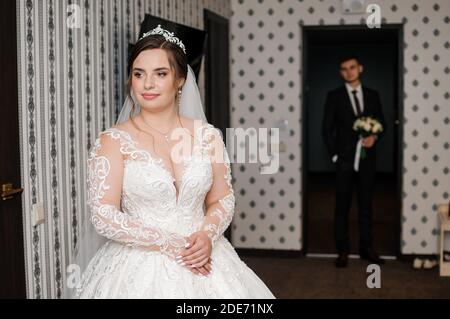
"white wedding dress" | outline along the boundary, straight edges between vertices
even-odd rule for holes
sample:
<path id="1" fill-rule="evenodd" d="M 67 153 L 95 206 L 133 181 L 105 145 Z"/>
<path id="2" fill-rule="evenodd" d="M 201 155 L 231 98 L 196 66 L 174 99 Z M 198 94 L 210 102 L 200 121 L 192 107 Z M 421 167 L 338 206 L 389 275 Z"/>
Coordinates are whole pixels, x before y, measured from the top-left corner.
<path id="1" fill-rule="evenodd" d="M 179 191 L 174 183 L 174 179 L 162 161 L 143 148 L 124 130 L 114 127 L 102 132 L 91 149 L 89 156 L 88 192 L 92 223 L 98 233 L 109 239 L 97 252 L 88 265 L 76 290 L 79 298 L 276 298 L 261 280 L 239 257 L 223 233 L 230 223 L 234 212 L 234 194 L 231 185 L 230 163 L 220 131 L 207 122 L 195 130 L 195 139 L 201 137 L 189 156 L 184 158 Z M 193 273 L 175 261 L 175 257 L 185 245 L 185 237 L 199 230 L 205 230 L 213 241 L 212 260 L 212 273 L 208 276 L 201 276 Z M 211 164 L 211 150 L 218 145 L 222 147 L 225 161 L 221 164 Z M 219 200 L 211 206 L 216 208 L 205 213 L 205 200 L 210 192 Z M 219 135 L 220 141 L 212 142 Z"/>

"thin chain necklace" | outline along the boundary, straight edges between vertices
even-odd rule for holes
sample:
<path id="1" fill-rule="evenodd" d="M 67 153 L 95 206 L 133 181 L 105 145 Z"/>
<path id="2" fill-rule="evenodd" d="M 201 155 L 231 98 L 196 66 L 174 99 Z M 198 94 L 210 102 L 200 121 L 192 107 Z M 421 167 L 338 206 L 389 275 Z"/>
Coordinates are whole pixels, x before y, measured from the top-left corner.
<path id="1" fill-rule="evenodd" d="M 167 133 L 165 133 L 155 128 L 146 122 L 143 116 L 141 114 L 141 118 L 145 125 L 146 125 L 154 130 L 158 132 L 165 137 L 166 142 L 169 143 L 169 133 L 170 133 L 172 129 L 171 127 Z"/>

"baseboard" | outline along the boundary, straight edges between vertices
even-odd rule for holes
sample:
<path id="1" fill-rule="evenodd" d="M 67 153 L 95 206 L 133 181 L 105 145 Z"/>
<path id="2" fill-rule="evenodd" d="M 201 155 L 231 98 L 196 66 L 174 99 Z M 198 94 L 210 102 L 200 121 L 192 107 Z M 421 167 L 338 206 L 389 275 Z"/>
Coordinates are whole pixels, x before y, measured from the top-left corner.
<path id="1" fill-rule="evenodd" d="M 288 258 L 295 258 L 304 257 L 305 255 L 302 250 L 289 250 L 267 249 L 245 248 L 235 248 L 236 252 L 241 256 L 264 257 Z"/>
<path id="2" fill-rule="evenodd" d="M 399 261 L 412 262 L 417 258 L 419 257 L 422 258 L 434 258 L 438 255 L 436 254 L 401 254 L 397 257 Z"/>

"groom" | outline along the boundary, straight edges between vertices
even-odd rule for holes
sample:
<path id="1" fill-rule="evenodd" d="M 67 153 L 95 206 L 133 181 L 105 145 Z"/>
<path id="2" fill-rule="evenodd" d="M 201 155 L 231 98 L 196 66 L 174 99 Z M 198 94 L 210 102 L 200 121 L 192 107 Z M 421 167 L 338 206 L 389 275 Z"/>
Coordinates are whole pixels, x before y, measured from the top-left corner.
<path id="1" fill-rule="evenodd" d="M 348 217 L 351 204 L 353 186 L 356 182 L 359 216 L 359 225 L 360 239 L 359 252 L 361 259 L 367 260 L 372 263 L 383 264 L 384 262 L 374 251 L 372 245 L 372 201 L 373 189 L 376 166 L 376 145 L 381 135 L 377 136 L 373 135 L 362 139 L 362 145 L 365 149 L 366 155 L 364 159 L 359 159 L 359 168 L 356 164 L 356 152 L 359 136 L 353 129 L 353 124 L 358 117 L 369 116 L 378 119 L 385 129 L 385 124 L 378 92 L 361 85 L 360 76 L 363 71 L 363 67 L 355 56 L 348 56 L 340 61 L 340 74 L 344 81 L 344 85 L 328 93 L 326 101 L 323 122 L 323 137 L 332 160 L 336 165 L 336 191 L 335 224 L 335 238 L 338 255 L 335 264 L 338 268 L 346 267 L 348 262 L 349 247 L 348 224 Z"/>

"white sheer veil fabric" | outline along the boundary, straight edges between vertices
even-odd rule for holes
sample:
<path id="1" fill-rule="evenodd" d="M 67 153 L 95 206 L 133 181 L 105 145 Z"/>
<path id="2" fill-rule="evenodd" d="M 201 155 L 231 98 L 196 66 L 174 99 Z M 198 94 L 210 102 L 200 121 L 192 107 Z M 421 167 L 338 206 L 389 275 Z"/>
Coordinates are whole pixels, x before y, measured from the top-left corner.
<path id="1" fill-rule="evenodd" d="M 108 240 L 104 237 L 99 235 L 96 231 L 90 220 L 91 213 L 86 205 L 81 214 L 79 224 L 80 235 L 75 248 L 72 254 L 72 259 L 66 269 L 66 278 L 62 293 L 62 298 L 75 298 L 77 285 L 81 282 L 81 277 L 92 259 L 97 252 Z M 195 120 L 200 120 L 204 123 L 208 123 L 204 112 L 203 105 L 196 81 L 195 75 L 191 67 L 188 64 L 188 72 L 186 80 L 183 86 L 179 104 L 179 115 Z M 117 120 L 116 124 L 124 123 L 132 116 L 134 117 L 140 113 L 140 108 L 134 96 L 127 96 Z M 131 113 L 133 102 L 133 98 L 135 102 L 134 113 Z"/>

